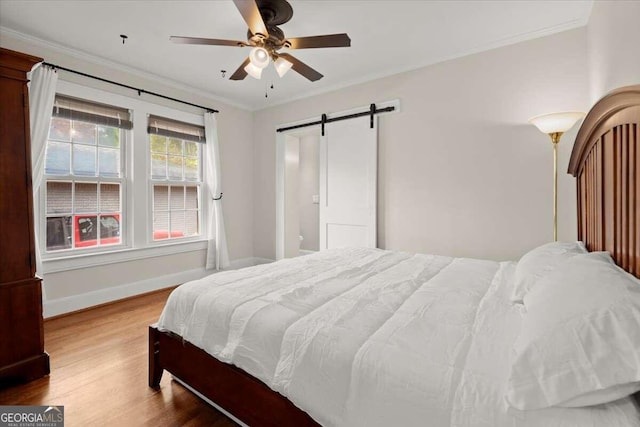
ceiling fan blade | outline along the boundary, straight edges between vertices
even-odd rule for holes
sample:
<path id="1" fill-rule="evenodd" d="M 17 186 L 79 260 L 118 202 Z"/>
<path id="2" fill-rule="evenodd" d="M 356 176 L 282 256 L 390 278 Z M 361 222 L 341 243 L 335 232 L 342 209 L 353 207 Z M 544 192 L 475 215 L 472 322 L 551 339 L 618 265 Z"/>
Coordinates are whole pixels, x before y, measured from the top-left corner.
<path id="1" fill-rule="evenodd" d="M 262 34 L 267 39 L 269 36 L 268 32 L 256 3 L 254 0 L 233 0 L 235 5 L 241 14 L 248 26 L 252 34 Z"/>
<path id="2" fill-rule="evenodd" d="M 247 46 L 247 42 L 232 40 L 217 39 L 203 38 L 190 37 L 174 36 L 170 36 L 170 41 L 177 43 L 185 44 L 204 45 L 236 46 L 242 47 L 243 46 Z"/>
<path id="3" fill-rule="evenodd" d="M 242 80 L 249 74 L 243 69 L 249 64 L 250 60 L 248 57 L 247 57 L 245 60 L 234 73 L 230 76 L 229 80 Z"/>
<path id="4" fill-rule="evenodd" d="M 289 48 L 294 49 L 317 48 L 343 47 L 347 47 L 351 46 L 351 40 L 345 32 L 340 34 L 336 34 L 315 36 L 292 38 L 286 39 L 290 44 Z"/>
<path id="5" fill-rule="evenodd" d="M 292 56 L 288 54 L 284 53 L 279 53 L 278 56 L 283 58 L 293 64 L 292 69 L 300 74 L 312 82 L 320 79 L 324 76 L 309 66 Z"/>

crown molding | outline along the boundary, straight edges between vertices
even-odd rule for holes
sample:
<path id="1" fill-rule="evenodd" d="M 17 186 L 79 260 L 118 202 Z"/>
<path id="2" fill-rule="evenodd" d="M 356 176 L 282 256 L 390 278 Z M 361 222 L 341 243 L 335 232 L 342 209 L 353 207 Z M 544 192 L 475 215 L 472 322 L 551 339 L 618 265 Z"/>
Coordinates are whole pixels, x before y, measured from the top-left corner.
<path id="1" fill-rule="evenodd" d="M 246 104 L 218 96 L 210 92 L 170 79 L 158 76 L 154 74 L 63 45 L 41 39 L 0 25 L 0 36 L 5 35 L 65 54 L 97 65 L 113 68 L 161 84 L 192 94 L 202 96 L 251 112 L 261 111 L 304 99 L 321 95 L 349 87 L 416 70 L 440 63 L 491 50 L 579 28 L 587 25 L 590 17 L 591 8 L 588 14 L 582 18 L 569 21 L 559 24 L 478 45 L 470 49 L 462 50 L 450 55 L 445 55 L 429 60 L 403 67 L 396 67 L 383 72 L 375 73 L 312 90 L 275 101 L 266 105 L 259 106 Z"/>
<path id="2" fill-rule="evenodd" d="M 270 104 L 253 110 L 254 111 L 261 111 L 293 102 L 339 90 L 380 79 L 416 70 L 437 64 L 515 44 L 528 41 L 579 28 L 587 25 L 589 19 L 589 15 L 583 18 L 569 21 L 556 25 L 543 28 L 538 30 L 527 32 L 479 45 L 473 48 L 460 51 L 450 55 L 446 55 L 406 67 L 397 67 L 381 73 L 369 74 L 360 78 L 350 80 L 305 93 L 303 95 L 288 97 Z"/>
<path id="3" fill-rule="evenodd" d="M 240 103 L 236 101 L 221 97 L 205 90 L 188 85 L 169 78 L 161 77 L 152 73 L 114 61 L 63 45 L 20 32 L 4 26 L 0 26 L 0 41 L 3 35 L 25 42 L 33 44 L 39 47 L 55 51 L 57 53 L 64 54 L 93 64 L 110 68 L 120 71 L 157 83 L 198 96 L 203 96 L 216 102 L 220 102 L 238 108 L 249 111 L 255 111 L 254 107 Z"/>

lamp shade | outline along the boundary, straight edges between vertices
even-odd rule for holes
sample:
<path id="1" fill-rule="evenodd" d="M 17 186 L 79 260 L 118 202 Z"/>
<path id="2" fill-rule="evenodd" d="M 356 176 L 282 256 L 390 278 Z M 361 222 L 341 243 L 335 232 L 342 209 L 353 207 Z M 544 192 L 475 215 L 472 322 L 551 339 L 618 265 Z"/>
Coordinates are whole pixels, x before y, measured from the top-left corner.
<path id="1" fill-rule="evenodd" d="M 541 115 L 529 119 L 529 123 L 533 124 L 542 132 L 546 134 L 559 133 L 564 133 L 573 127 L 576 122 L 585 116 L 585 113 L 581 112 L 560 112 L 558 113 L 553 113 Z"/>
<path id="2" fill-rule="evenodd" d="M 254 66 L 258 68 L 263 69 L 269 64 L 270 59 L 269 54 L 266 49 L 260 47 L 256 47 L 251 50 L 249 55 L 250 61 Z"/>
<path id="3" fill-rule="evenodd" d="M 279 57 L 274 63 L 274 65 L 279 76 L 279 77 L 283 77 L 291 68 L 293 64 L 290 62 L 281 57 Z"/>
<path id="4" fill-rule="evenodd" d="M 250 62 L 243 69 L 252 77 L 256 79 L 260 79 L 261 78 L 262 68 L 257 67 Z"/>

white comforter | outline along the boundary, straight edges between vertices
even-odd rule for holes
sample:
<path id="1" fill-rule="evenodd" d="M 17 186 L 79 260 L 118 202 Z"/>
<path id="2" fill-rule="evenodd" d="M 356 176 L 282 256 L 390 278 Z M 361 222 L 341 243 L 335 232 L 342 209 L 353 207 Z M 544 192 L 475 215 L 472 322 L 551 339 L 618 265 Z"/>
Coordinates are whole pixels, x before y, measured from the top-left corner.
<path id="1" fill-rule="evenodd" d="M 220 273 L 180 286 L 171 295 L 159 321 L 159 327 L 176 333 L 220 360 L 236 365 L 287 397 L 321 424 L 328 426 L 581 426 L 640 426 L 638 411 L 630 399 L 590 408 L 570 409 L 554 408 L 536 411 L 520 411 L 509 408 L 503 398 L 512 345 L 520 326 L 521 312 L 509 300 L 514 264 L 358 248 L 335 250 L 240 270 Z"/>

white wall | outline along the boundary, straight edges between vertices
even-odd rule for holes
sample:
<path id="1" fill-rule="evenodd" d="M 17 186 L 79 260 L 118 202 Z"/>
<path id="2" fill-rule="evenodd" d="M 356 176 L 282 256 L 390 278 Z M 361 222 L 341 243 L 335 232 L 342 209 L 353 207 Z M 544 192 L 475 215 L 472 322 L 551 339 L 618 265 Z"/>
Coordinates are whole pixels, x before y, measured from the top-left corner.
<path id="1" fill-rule="evenodd" d="M 3 33 L 0 42 L 2 47 L 42 57 L 49 62 L 113 80 L 220 110 L 218 117 L 224 201 L 223 205 L 230 256 L 230 260 L 242 260 L 253 256 L 253 183 L 250 164 L 252 160 L 252 113 L 210 98 L 169 85 L 133 72 L 127 71 L 83 55 L 35 40 L 31 40 Z M 197 249 L 177 254 L 159 256 L 95 267 L 90 267 L 44 274 L 45 306 L 45 315 L 55 314 L 154 289 L 177 284 L 204 272 L 205 256 L 204 245 Z M 132 97 L 138 97 L 135 92 L 73 75 L 60 71 L 60 79 L 66 80 Z M 148 101 L 190 112 L 201 114 L 202 110 L 147 96 Z"/>
<path id="2" fill-rule="evenodd" d="M 380 117 L 379 145 L 378 234 L 380 248 L 497 259 L 516 259 L 529 249 L 552 238 L 552 150 L 550 140 L 526 122 L 529 117 L 543 113 L 566 110 L 587 110 L 588 104 L 586 29 L 582 28 L 477 54 L 259 111 L 254 115 L 254 256 L 275 259 L 275 130 L 278 125 L 371 103 L 400 98 L 401 112 Z M 559 236 L 561 240 L 575 240 L 576 234 L 575 182 L 573 178 L 565 173 L 576 128 L 564 136 L 559 148 L 560 188 Z"/>
<path id="3" fill-rule="evenodd" d="M 315 251 L 319 251 L 319 203 L 313 203 L 313 195 L 319 195 L 319 136 L 308 135 L 300 138 L 299 149 L 299 210 L 300 234 L 304 239 L 301 244 L 301 249 Z"/>
<path id="4" fill-rule="evenodd" d="M 640 84 L 640 1 L 595 1 L 588 24 L 588 58 L 591 102 L 594 103 L 605 94 L 616 88 L 629 85 Z"/>

